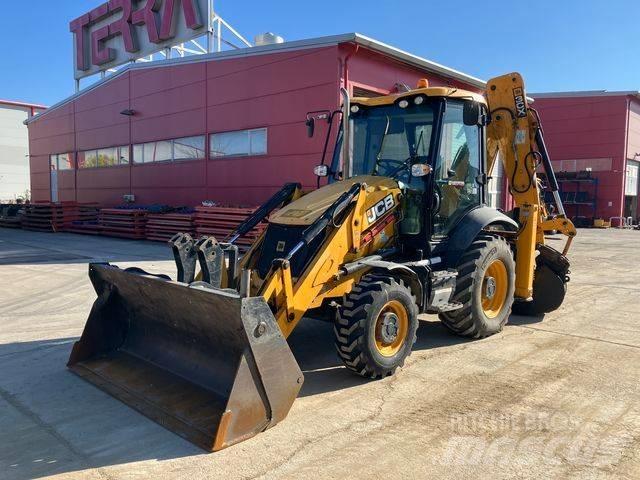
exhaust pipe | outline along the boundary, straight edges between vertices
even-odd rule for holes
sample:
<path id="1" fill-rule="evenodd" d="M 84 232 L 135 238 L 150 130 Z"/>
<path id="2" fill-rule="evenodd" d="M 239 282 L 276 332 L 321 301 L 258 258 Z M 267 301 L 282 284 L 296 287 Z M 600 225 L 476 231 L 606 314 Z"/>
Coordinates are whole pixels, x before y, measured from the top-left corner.
<path id="1" fill-rule="evenodd" d="M 350 114 L 350 98 L 348 90 L 342 86 L 340 91 L 343 101 L 343 108 L 342 123 L 343 133 L 342 142 L 343 174 L 343 178 L 351 178 L 353 175 L 353 169 L 351 159 L 351 149 L 349 141 L 350 137 L 350 122 L 349 118 Z"/>

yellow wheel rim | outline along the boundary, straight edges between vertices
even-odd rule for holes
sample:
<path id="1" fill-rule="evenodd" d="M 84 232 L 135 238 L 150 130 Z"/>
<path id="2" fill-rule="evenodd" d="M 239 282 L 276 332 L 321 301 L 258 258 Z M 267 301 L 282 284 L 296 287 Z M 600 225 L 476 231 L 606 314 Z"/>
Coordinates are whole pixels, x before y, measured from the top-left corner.
<path id="1" fill-rule="evenodd" d="M 508 286 L 508 276 L 507 269 L 503 261 L 498 259 L 493 261 L 485 271 L 482 284 L 482 306 L 484 314 L 489 318 L 496 318 L 502 310 L 506 301 Z"/>
<path id="2" fill-rule="evenodd" d="M 375 327 L 375 342 L 376 348 L 380 354 L 386 357 L 391 357 L 398 353 L 402 348 L 406 340 L 409 328 L 409 320 L 407 312 L 402 303 L 396 300 L 391 300 L 385 304 L 378 315 Z"/>

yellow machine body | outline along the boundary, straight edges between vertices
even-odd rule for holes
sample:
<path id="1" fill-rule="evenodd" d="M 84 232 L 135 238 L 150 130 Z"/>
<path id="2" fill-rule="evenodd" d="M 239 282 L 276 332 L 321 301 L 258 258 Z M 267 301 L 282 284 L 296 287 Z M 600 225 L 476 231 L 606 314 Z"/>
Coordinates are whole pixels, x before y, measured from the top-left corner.
<path id="1" fill-rule="evenodd" d="M 91 264 L 89 273 L 98 297 L 79 341 L 75 344 L 68 363 L 69 369 L 146 415 L 207 450 L 219 450 L 257 434 L 284 419 L 303 384 L 303 376 L 285 340 L 307 314 L 341 302 L 369 272 L 383 270 L 396 280 L 379 288 L 409 289 L 423 312 L 430 311 L 428 301 L 438 302 L 438 308 L 461 308 L 446 301 L 455 286 L 456 272 L 450 268 L 432 269 L 441 259 L 419 257 L 408 262 L 401 258 L 406 189 L 397 179 L 368 174 L 342 178 L 303 196 L 299 186 L 290 187 L 265 204 L 260 218 L 250 219 L 238 235 L 268 217 L 268 229 L 239 260 L 233 241 L 222 243 L 206 238 L 196 242 L 184 235 L 173 243 L 180 281 L 134 269 L 123 270 L 107 264 Z M 541 257 L 565 260 L 564 256 L 545 247 L 545 231 L 557 230 L 568 236 L 565 255 L 576 230 L 563 214 L 551 216 L 542 201 L 536 171 L 541 155 L 538 119 L 528 105 L 521 76 L 513 73 L 489 81 L 486 96 L 452 87 L 425 87 L 396 95 L 353 99 L 353 103 L 367 108 L 388 107 L 418 95 L 475 104 L 486 122 L 486 174 L 490 175 L 499 152 L 516 206 L 518 231 L 489 231 L 504 237 L 515 254 L 515 299 L 525 302 L 534 300 Z M 393 309 L 383 312 L 387 326 L 401 317 L 405 334 L 409 316 L 416 317 L 417 305 L 407 313 L 399 300 L 392 300 Z M 494 273 L 485 273 L 485 283 L 502 282 L 496 290 L 506 292 L 507 272 L 498 262 Z M 504 302 L 489 293 L 481 298 L 493 309 L 502 310 Z M 424 281 L 413 281 L 417 271 L 425 272 Z M 430 165 L 420 164 L 423 176 L 430 172 Z M 201 272 L 196 276 L 195 263 L 200 262 Z"/>

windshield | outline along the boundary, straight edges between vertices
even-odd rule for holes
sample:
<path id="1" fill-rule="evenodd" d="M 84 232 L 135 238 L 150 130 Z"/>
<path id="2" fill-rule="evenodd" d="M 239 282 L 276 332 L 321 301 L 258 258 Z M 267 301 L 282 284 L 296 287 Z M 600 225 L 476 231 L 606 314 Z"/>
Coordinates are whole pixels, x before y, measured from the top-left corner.
<path id="1" fill-rule="evenodd" d="M 424 183 L 421 178 L 410 178 L 411 165 L 418 163 L 429 163 L 429 155 L 434 115 L 432 105 L 426 104 L 417 106 L 413 105 L 408 109 L 403 109 L 395 105 L 365 109 L 352 115 L 350 123 L 353 170 L 353 175 L 371 175 L 390 176 L 422 190 Z"/>

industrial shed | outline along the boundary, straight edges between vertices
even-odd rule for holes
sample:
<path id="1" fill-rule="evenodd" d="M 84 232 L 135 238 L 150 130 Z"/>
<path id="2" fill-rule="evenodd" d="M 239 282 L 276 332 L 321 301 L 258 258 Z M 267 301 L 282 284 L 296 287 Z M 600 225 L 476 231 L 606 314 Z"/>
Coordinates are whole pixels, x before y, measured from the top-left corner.
<path id="1" fill-rule="evenodd" d="M 427 78 L 432 85 L 448 85 L 478 91 L 484 87 L 484 81 L 356 34 L 346 34 L 300 41 L 261 46 L 148 63 L 135 63 L 54 106 L 28 122 L 31 153 L 31 179 L 33 200 L 37 202 L 72 201 L 110 206 L 121 204 L 125 196 L 134 196 L 136 204 L 196 205 L 207 199 L 227 204 L 254 205 L 264 200 L 285 182 L 295 180 L 312 189 L 317 184 L 312 168 L 320 162 L 326 125 L 321 128 L 312 140 L 305 135 L 305 116 L 310 111 L 340 108 L 340 86 L 346 85 L 352 95 L 378 95 L 394 92 L 402 83 L 413 87 L 420 78 Z M 500 188 L 494 183 L 492 199 Z"/>
<path id="2" fill-rule="evenodd" d="M 29 187 L 30 183 L 29 164 L 28 132 L 23 121 L 47 109 L 43 105 L 0 99 L 0 202 L 16 201 L 18 199 L 26 200 L 29 196 Z"/>
<path id="3" fill-rule="evenodd" d="M 540 112 L 548 148 L 563 191 L 565 207 L 568 215 L 578 219 L 578 223 L 595 219 L 609 220 L 613 217 L 630 217 L 637 223 L 638 217 L 638 173 L 640 162 L 640 91 L 576 91 L 531 94 L 535 99 L 534 107 Z M 614 225 L 620 225 L 622 219 L 614 218 Z"/>

